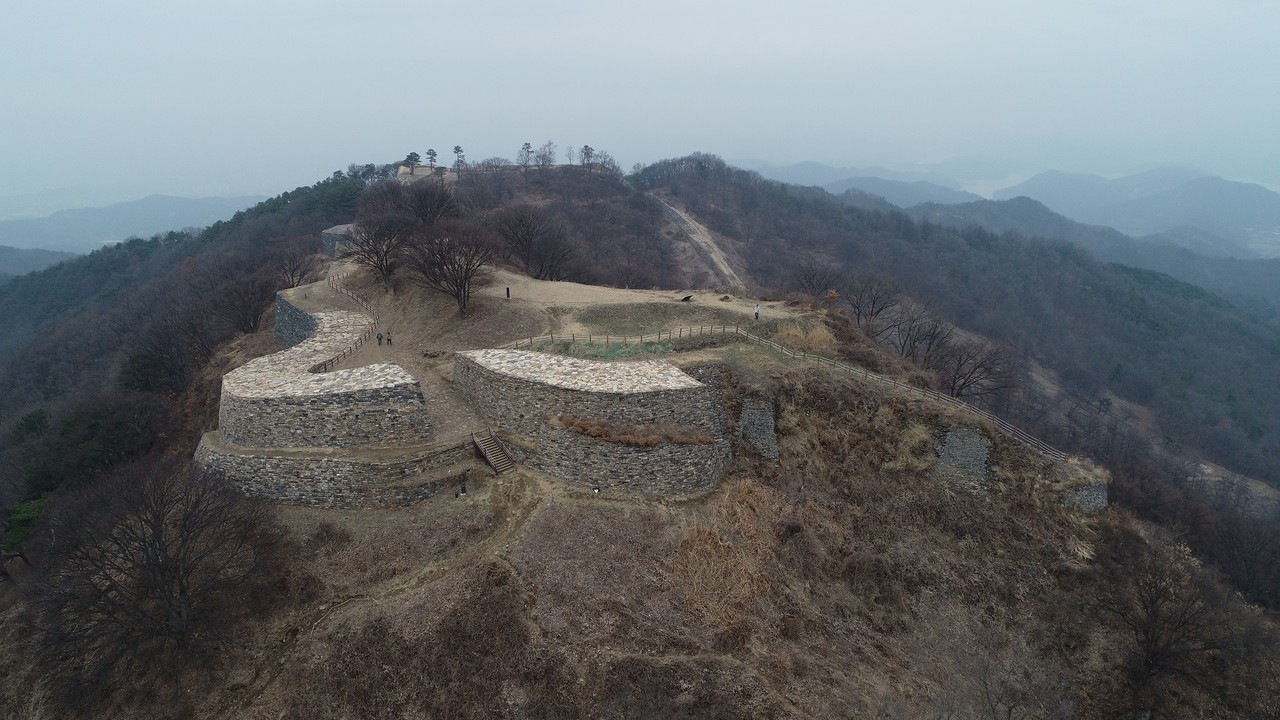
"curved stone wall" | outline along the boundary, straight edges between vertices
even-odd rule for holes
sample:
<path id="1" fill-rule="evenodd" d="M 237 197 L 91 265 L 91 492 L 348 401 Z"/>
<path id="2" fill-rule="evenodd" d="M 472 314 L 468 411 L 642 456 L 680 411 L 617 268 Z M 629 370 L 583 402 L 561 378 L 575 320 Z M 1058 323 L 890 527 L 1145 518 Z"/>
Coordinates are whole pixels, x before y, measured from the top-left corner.
<path id="1" fill-rule="evenodd" d="M 484 350 L 456 353 L 453 376 L 456 388 L 480 414 L 510 440 L 508 447 L 519 462 L 574 483 L 650 494 L 687 495 L 711 490 L 732 457 L 726 434 L 724 413 L 716 391 L 664 361 L 601 363 L 523 351 Z M 678 444 L 666 441 L 655 446 L 638 446 L 588 437 L 552 423 L 550 419 L 562 415 L 633 424 L 664 424 L 701 431 L 714 439 L 710 444 Z"/>
<path id="2" fill-rule="evenodd" d="M 528 435 L 544 424 L 545 417 L 560 414 L 634 424 L 670 423 L 686 427 L 696 427 L 718 439 L 725 438 L 723 412 L 714 389 L 692 378 L 666 361 L 618 362 L 594 362 L 541 353 L 512 350 L 479 350 L 456 353 L 453 376 L 455 385 L 471 405 L 492 425 Z"/>
<path id="3" fill-rule="evenodd" d="M 368 328 L 370 319 L 361 313 L 334 311 L 307 315 L 315 322 L 313 335 L 276 354 L 255 359 L 223 377 L 218 427 L 224 440 L 233 445 L 266 448 L 332 447 L 389 447 L 423 442 L 430 430 L 420 383 L 403 368 L 388 362 L 325 373 L 311 373 L 310 368 L 352 346 Z M 284 313 L 287 322 L 301 311 L 281 297 L 277 306 L 291 308 Z"/>

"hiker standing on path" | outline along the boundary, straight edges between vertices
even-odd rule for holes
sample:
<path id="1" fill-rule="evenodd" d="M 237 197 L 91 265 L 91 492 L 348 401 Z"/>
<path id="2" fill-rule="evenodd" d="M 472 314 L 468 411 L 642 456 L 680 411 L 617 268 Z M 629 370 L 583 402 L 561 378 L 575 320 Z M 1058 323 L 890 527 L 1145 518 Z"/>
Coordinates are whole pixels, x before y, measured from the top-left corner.
<path id="1" fill-rule="evenodd" d="M 391 334 L 388 332 L 385 337 L 387 347 L 392 345 Z"/>
<path id="2" fill-rule="evenodd" d="M 382 345 L 383 339 L 383 334 L 379 331 L 376 335 L 377 343 L 380 347 Z"/>
<path id="3" fill-rule="evenodd" d="M 760 320 L 759 319 L 760 311 L 760 305 L 757 303 L 754 308 L 754 316 L 756 321 Z"/>

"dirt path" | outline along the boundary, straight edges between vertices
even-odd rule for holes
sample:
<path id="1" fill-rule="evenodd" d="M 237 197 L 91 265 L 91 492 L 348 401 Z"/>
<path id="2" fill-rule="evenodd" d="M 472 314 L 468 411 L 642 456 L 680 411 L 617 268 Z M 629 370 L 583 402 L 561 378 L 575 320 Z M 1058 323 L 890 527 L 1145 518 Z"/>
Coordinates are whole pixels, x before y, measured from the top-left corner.
<path id="1" fill-rule="evenodd" d="M 707 229 L 683 211 L 672 205 L 661 198 L 656 198 L 661 202 L 683 227 L 695 245 L 711 262 L 724 286 L 736 292 L 745 293 L 747 289 L 746 285 L 728 263 L 726 256 L 716 243 Z"/>

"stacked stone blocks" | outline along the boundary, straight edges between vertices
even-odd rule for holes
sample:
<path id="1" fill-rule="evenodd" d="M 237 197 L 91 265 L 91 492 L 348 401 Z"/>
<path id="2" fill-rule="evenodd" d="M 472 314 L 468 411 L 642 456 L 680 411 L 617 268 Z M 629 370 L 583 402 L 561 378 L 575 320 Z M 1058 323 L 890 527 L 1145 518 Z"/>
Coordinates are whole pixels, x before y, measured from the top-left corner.
<path id="1" fill-rule="evenodd" d="M 312 367 L 351 346 L 369 328 L 370 316 L 341 310 L 311 314 L 289 301 L 288 291 L 278 294 L 276 335 L 286 350 L 251 361 L 224 376 L 219 412 L 219 430 L 206 435 L 196 453 L 196 463 L 229 476 L 249 494 L 289 503 L 337 507 L 412 502 L 434 493 L 442 479 L 425 480 L 421 475 L 474 457 L 468 444 L 428 449 L 429 421 L 420 383 L 402 368 L 389 362 L 325 373 L 311 373 Z"/>
<path id="2" fill-rule="evenodd" d="M 711 490 L 731 458 L 723 413 L 716 390 L 663 361 L 603 363 L 532 352 L 509 350 L 481 350 L 457 353 L 454 365 L 454 383 L 464 397 L 487 421 L 514 441 L 507 444 L 518 461 L 566 480 L 595 487 L 623 489 L 637 493 L 687 495 Z M 653 446 L 640 446 L 589 437 L 557 424 L 554 419 L 562 415 L 630 425 L 663 425 L 696 430 L 712 438 L 709 444 L 681 444 L 666 441 Z"/>

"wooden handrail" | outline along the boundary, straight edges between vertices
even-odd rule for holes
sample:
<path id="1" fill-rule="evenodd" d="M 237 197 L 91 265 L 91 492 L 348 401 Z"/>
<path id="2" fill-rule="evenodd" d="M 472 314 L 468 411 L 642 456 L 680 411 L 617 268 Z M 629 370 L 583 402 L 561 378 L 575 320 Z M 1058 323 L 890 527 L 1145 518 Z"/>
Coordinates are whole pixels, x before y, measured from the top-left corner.
<path id="1" fill-rule="evenodd" d="M 338 354 L 312 366 L 309 372 L 316 373 L 322 373 L 330 371 L 340 361 L 354 354 L 376 331 L 380 323 L 379 315 L 367 301 L 339 284 L 338 281 L 349 275 L 345 273 L 337 276 L 330 275 L 326 280 L 327 284 L 336 291 L 351 298 L 371 315 L 373 320 L 357 340 Z"/>

